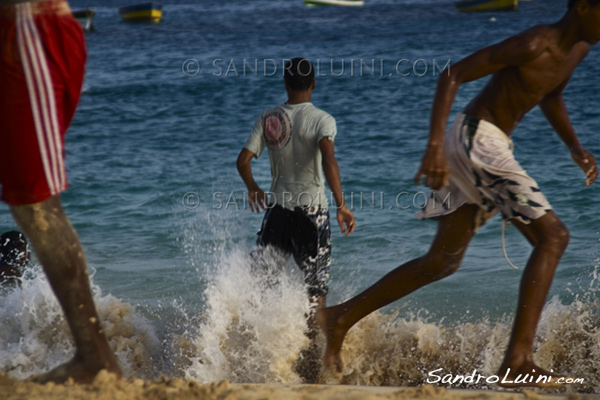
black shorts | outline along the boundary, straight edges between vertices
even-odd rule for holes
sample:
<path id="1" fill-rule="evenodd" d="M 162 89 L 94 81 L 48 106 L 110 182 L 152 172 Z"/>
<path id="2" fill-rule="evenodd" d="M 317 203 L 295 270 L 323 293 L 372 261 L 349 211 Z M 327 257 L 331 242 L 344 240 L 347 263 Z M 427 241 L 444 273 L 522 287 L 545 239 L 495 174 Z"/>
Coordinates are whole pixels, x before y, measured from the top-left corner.
<path id="1" fill-rule="evenodd" d="M 297 207 L 293 210 L 287 209 L 277 205 L 268 207 L 264 217 L 261 230 L 258 234 L 257 245 L 262 246 L 270 245 L 276 247 L 289 255 L 293 255 L 296 262 L 305 275 L 305 282 L 308 287 L 309 296 L 321 297 L 327 295 L 331 254 L 330 216 L 327 208 L 318 206 L 306 207 Z"/>

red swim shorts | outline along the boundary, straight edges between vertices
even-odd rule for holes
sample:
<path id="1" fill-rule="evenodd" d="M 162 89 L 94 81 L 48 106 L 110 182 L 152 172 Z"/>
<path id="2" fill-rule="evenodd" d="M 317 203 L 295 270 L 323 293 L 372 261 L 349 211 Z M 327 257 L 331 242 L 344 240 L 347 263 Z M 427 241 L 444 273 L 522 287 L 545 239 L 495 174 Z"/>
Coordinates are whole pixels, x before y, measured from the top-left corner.
<path id="1" fill-rule="evenodd" d="M 63 0 L 51 0 L 39 2 L 25 2 L 10 6 L 0 7 L 0 184 L 2 191 L 1 199 L 9 204 L 16 205 L 37 203 L 63 191 L 67 188 L 64 158 L 64 135 L 74 114 L 80 96 L 84 73 L 86 54 L 83 32 L 81 26 L 72 16 L 67 3 Z"/>

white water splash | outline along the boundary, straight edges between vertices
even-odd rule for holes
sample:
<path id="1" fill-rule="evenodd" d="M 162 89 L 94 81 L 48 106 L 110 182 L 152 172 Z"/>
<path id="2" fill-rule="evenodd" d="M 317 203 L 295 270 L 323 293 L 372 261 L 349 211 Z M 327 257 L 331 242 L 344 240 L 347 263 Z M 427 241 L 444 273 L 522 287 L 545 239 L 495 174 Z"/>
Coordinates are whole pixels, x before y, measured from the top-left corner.
<path id="1" fill-rule="evenodd" d="M 451 324 L 431 322 L 418 315 L 405 318 L 399 317 L 397 313 L 391 315 L 376 312 L 361 321 L 351 329 L 345 340 L 342 352 L 345 367 L 339 379 L 328 379 L 327 383 L 385 386 L 413 386 L 429 383 L 427 379 L 431 371 L 442 368 L 437 374 L 468 375 L 474 371 L 485 376 L 495 375 L 502 362 L 512 328 L 512 316 L 493 321 L 485 319 L 475 322 L 455 322 Z M 578 383 L 565 388 L 574 392 L 600 393 L 600 301 L 588 292 L 585 302 L 577 299 L 570 304 L 562 304 L 557 297 L 552 298 L 545 306 L 538 328 L 534 348 L 534 359 L 541 367 L 553 370 L 570 377 L 583 379 L 583 383 Z M 498 388 L 482 381 L 478 384 L 467 383 L 451 386 L 473 389 Z"/>
<path id="2" fill-rule="evenodd" d="M 235 245 L 229 232 L 235 232 L 235 228 L 220 220 L 217 224 L 206 221 L 190 229 L 186 248 L 194 259 L 201 251 L 213 253 L 213 259 L 202 265 L 203 276 L 209 283 L 204 295 L 205 305 L 192 332 L 180 337 L 172 344 L 179 347 L 182 357 L 177 361 L 179 376 L 204 382 L 226 379 L 235 382 L 295 383 L 301 381 L 294 367 L 308 343 L 304 333 L 306 329 L 304 316 L 308 309 L 307 299 L 296 267 L 291 261 L 286 265 L 275 286 L 269 287 L 264 275 L 253 274 L 247 250 Z M 415 313 L 399 310 L 392 314 L 375 312 L 355 325 L 347 335 L 342 352 L 345 367 L 339 379 L 322 378 L 322 383 L 334 383 L 382 386 L 415 386 L 427 383 L 428 373 L 441 367 L 446 374 L 467 375 L 475 371 L 486 376 L 495 375 L 502 361 L 512 329 L 512 313 L 501 317 L 474 319 L 467 315 L 464 320 L 432 321 L 426 309 Z M 597 373 L 600 367 L 600 312 L 598 268 L 596 268 L 580 292 L 570 304 L 563 304 L 556 296 L 546 304 L 537 332 L 535 346 L 535 360 L 540 366 L 577 378 L 583 378 L 584 383 L 570 386 L 568 391 L 600 393 L 600 379 Z M 498 389 L 482 380 L 479 385 L 466 384 L 451 386 L 472 389 Z M 200 247 L 198 236 L 214 238 L 214 245 Z M 212 228 L 209 235 L 198 234 Z M 282 262 L 272 259 L 272 266 Z"/>
<path id="3" fill-rule="evenodd" d="M 0 370 L 18 379 L 23 379 L 35 374 L 46 372 L 56 366 L 69 360 L 75 354 L 72 338 L 61 309 L 43 273 L 37 268 L 27 268 L 21 286 L 9 290 L 3 289 L 0 306 Z M 136 376 L 146 378 L 152 378 L 156 376 L 153 357 L 160 352 L 160 346 L 150 322 L 136 311 L 135 307 L 110 295 L 102 295 L 99 288 L 92 283 L 92 288 L 95 294 L 94 298 L 104 331 L 126 377 Z"/>
<path id="4" fill-rule="evenodd" d="M 185 377 L 203 382 L 227 379 L 233 382 L 261 383 L 266 382 L 302 382 L 293 368 L 302 349 L 308 345 L 306 317 L 309 309 L 308 297 L 299 276 L 289 272 L 291 268 L 281 268 L 282 260 L 273 253 L 265 253 L 262 261 L 273 269 L 269 271 L 253 269 L 248 250 L 240 249 L 224 256 L 218 267 L 213 270 L 213 275 L 205 292 L 205 308 L 202 322 L 198 328 L 196 336 L 191 338 L 192 355 L 189 359 L 190 365 L 185 368 Z"/>

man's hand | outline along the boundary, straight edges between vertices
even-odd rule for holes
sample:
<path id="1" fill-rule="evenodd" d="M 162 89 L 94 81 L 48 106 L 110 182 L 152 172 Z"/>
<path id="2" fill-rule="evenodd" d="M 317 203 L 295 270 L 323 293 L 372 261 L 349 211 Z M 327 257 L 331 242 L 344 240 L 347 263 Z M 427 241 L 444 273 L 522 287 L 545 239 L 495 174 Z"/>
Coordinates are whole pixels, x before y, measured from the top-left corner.
<path id="1" fill-rule="evenodd" d="M 266 194 L 258 185 L 255 181 L 252 175 L 251 161 L 256 155 L 246 148 L 243 148 L 239 155 L 236 163 L 238 171 L 248 190 L 248 198 L 251 211 L 259 213 L 261 208 L 265 210 L 268 205 L 268 198 Z"/>
<path id="2" fill-rule="evenodd" d="M 585 183 L 587 187 L 595 181 L 598 176 L 598 171 L 595 159 L 593 155 L 585 150 L 581 147 L 571 149 L 571 155 L 573 159 L 576 163 L 583 171 L 586 175 L 586 179 Z"/>
<path id="3" fill-rule="evenodd" d="M 435 146 L 429 145 L 423 158 L 421 166 L 414 179 L 415 185 L 419 185 L 421 177 L 425 176 L 424 185 L 434 190 L 437 190 L 444 186 L 448 185 L 449 181 L 449 169 L 444 154 L 442 146 Z"/>
<path id="4" fill-rule="evenodd" d="M 249 190 L 248 195 L 249 203 L 251 211 L 254 212 L 260 213 L 260 209 L 266 210 L 268 203 L 268 198 L 266 193 L 262 189 L 258 188 L 257 189 Z"/>
<path id="5" fill-rule="evenodd" d="M 348 237 L 354 230 L 356 225 L 354 215 L 345 204 L 341 207 L 337 208 L 337 220 L 340 227 L 342 233 L 345 233 Z"/>

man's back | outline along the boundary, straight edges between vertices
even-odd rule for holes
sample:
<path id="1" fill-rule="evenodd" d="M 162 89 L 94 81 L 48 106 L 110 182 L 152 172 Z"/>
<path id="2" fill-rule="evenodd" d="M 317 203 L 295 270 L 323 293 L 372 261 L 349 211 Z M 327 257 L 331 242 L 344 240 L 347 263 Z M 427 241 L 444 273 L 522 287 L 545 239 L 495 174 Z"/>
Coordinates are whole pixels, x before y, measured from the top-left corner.
<path id="1" fill-rule="evenodd" d="M 268 148 L 272 175 L 271 191 L 275 197 L 273 201 L 287 208 L 292 208 L 299 205 L 308 206 L 327 206 L 324 181 L 322 170 L 322 157 L 318 142 L 325 137 L 332 141 L 337 133 L 334 117 L 315 107 L 309 102 L 295 104 L 284 104 L 267 111 L 258 119 L 251 136 L 245 147 L 259 156 L 265 146 Z"/>

